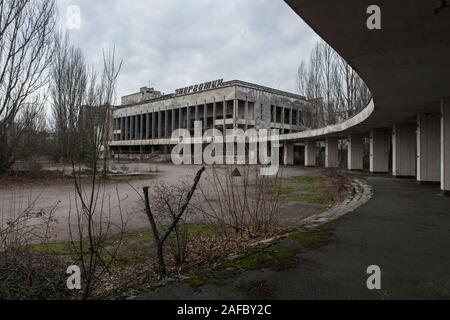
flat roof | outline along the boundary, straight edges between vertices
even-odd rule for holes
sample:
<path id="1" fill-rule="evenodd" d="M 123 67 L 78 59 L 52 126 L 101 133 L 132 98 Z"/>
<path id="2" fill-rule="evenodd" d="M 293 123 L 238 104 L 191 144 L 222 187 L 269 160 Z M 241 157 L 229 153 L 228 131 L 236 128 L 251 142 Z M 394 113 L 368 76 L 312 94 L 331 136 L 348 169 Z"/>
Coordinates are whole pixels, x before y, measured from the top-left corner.
<path id="1" fill-rule="evenodd" d="M 162 97 L 142 101 L 137 103 L 122 105 L 117 106 L 117 108 L 121 108 L 141 105 L 153 102 L 163 101 L 177 97 L 187 96 L 200 93 L 205 92 L 216 90 L 226 87 L 235 86 L 240 86 L 263 91 L 270 93 L 288 97 L 301 100 L 307 101 L 307 99 L 303 96 L 288 92 L 267 87 L 251 83 L 238 80 L 229 81 L 223 82 L 223 85 L 221 87 L 213 88 L 205 90 L 198 92 L 193 92 L 185 94 L 181 94 L 177 95 L 173 93 L 161 96 Z M 122 97 L 128 97 L 134 94 L 130 94 Z"/>

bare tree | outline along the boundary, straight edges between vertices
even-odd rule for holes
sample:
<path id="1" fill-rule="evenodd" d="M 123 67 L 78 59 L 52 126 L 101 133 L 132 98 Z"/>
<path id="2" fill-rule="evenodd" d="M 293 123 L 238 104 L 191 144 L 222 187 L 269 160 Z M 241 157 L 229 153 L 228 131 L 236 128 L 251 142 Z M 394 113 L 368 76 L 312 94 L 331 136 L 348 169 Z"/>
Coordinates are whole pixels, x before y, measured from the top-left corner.
<path id="1" fill-rule="evenodd" d="M 256 166 L 241 166 L 239 169 L 241 176 L 237 177 L 232 172 L 237 168 L 229 165 L 222 168 L 212 167 L 204 181 L 199 188 L 200 194 L 193 205 L 198 211 L 202 213 L 207 221 L 211 221 L 212 224 L 220 226 L 221 232 L 226 235 L 230 232 L 237 234 L 244 234 L 250 238 L 271 232 L 277 225 L 277 220 L 279 216 L 280 200 L 281 173 L 270 177 L 260 175 L 260 169 Z"/>
<path id="2" fill-rule="evenodd" d="M 161 278 L 163 278 L 167 276 L 166 266 L 164 258 L 164 245 L 170 235 L 176 228 L 180 220 L 185 213 L 197 187 L 202 175 L 205 170 L 205 166 L 197 172 L 194 182 L 190 190 L 187 194 L 182 204 L 176 212 L 169 202 L 166 202 L 167 208 L 171 214 L 171 222 L 162 234 L 158 227 L 157 221 L 151 207 L 150 202 L 149 191 L 150 187 L 143 187 L 144 197 L 145 212 L 149 220 L 151 226 L 151 230 L 154 238 L 156 255 L 158 266 L 158 273 Z"/>
<path id="3" fill-rule="evenodd" d="M 83 297 L 87 299 L 103 273 L 110 272 L 110 266 L 122 241 L 117 242 L 112 254 L 109 254 L 109 259 L 105 260 L 104 255 L 106 253 L 104 243 L 113 232 L 123 235 L 125 224 L 120 210 L 121 225 L 116 226 L 112 225 L 111 208 L 105 211 L 106 200 L 111 198 L 105 192 L 105 181 L 100 179 L 99 170 L 102 150 L 109 140 L 110 136 L 109 118 L 115 92 L 117 78 L 119 73 L 121 64 L 117 67 L 114 50 L 111 55 L 103 55 L 104 61 L 104 68 L 99 81 L 96 71 L 92 68 L 87 72 L 87 86 L 82 100 L 83 104 L 79 112 L 75 114 L 77 126 L 76 127 L 78 140 L 74 139 L 71 161 L 77 199 L 76 215 L 78 228 L 74 243 L 78 246 L 77 252 L 85 278 L 84 292 Z M 83 179 L 83 170 L 81 164 L 76 165 L 76 161 L 82 157 L 85 151 L 88 155 L 86 162 L 90 169 L 88 180 Z M 118 193 L 117 196 L 120 208 L 120 201 Z M 88 251 L 83 250 L 86 246 Z M 105 172 L 108 167 L 104 167 Z"/>
<path id="4" fill-rule="evenodd" d="M 55 38 L 55 43 L 54 58 L 51 73 L 51 91 L 52 105 L 53 127 L 56 139 L 56 150 L 55 155 L 59 160 L 68 161 L 74 156 L 69 152 L 74 151 L 74 146 L 77 140 L 78 131 L 78 116 L 82 105 L 84 101 L 87 88 L 87 71 L 84 56 L 80 49 L 70 44 L 68 35 L 63 36 L 62 34 L 58 33 Z"/>
<path id="5" fill-rule="evenodd" d="M 344 59 L 339 56 L 329 45 L 322 41 L 319 41 L 312 50 L 308 65 L 303 60 L 300 64 L 297 75 L 298 92 L 306 97 L 313 102 L 313 109 L 309 111 L 303 120 L 305 127 L 314 128 L 340 122 L 354 115 L 364 108 L 370 98 L 370 93 L 367 87 L 363 81 Z"/>
<path id="6" fill-rule="evenodd" d="M 30 98 L 36 97 L 39 92 L 48 82 L 48 69 L 51 63 L 52 53 L 52 42 L 56 19 L 56 5 L 54 0 L 0 0 L 0 173 L 7 171 L 14 163 L 17 158 L 17 145 L 22 133 L 21 128 L 15 124 L 18 116 Z"/>
<path id="7" fill-rule="evenodd" d="M 106 193 L 105 181 L 100 175 L 102 166 L 105 175 L 108 170 L 107 158 L 102 165 L 101 158 L 110 138 L 110 118 L 115 96 L 116 84 L 122 63 L 117 64 L 114 49 L 110 50 L 106 55 L 103 51 L 103 69 L 100 74 L 93 68 L 86 65 L 84 56 L 81 50 L 71 45 L 67 36 L 58 35 L 55 42 L 55 59 L 52 67 L 51 92 L 53 104 L 53 122 L 60 148 L 57 152 L 62 159 L 70 161 L 75 189 L 75 202 L 70 214 L 69 221 L 71 241 L 73 250 L 83 273 L 83 298 L 88 299 L 103 275 L 111 272 L 110 267 L 114 260 L 118 249 L 121 244 L 121 240 L 117 241 L 107 249 L 107 240 L 115 233 L 123 236 L 125 226 L 118 193 L 116 194 L 119 204 L 119 223 L 113 224 L 111 202 L 112 195 Z M 76 219 L 72 226 L 72 218 Z"/>

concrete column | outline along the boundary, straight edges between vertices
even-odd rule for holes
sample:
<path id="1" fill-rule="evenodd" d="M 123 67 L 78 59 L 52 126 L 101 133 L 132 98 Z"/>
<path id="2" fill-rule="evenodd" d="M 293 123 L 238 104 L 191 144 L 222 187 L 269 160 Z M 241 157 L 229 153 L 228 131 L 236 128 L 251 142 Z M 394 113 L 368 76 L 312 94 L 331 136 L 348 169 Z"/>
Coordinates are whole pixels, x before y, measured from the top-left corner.
<path id="1" fill-rule="evenodd" d="M 348 144 L 348 170 L 363 170 L 363 156 L 364 152 L 363 141 L 363 136 L 358 134 L 351 134 L 353 135 L 349 135 L 347 140 Z"/>
<path id="2" fill-rule="evenodd" d="M 129 140 L 129 117 L 125 117 L 125 125 L 124 140 Z"/>
<path id="3" fill-rule="evenodd" d="M 140 127 L 139 129 L 140 119 L 140 115 L 136 115 L 135 118 L 135 128 L 134 139 L 137 140 L 139 139 L 139 133 Z"/>
<path id="4" fill-rule="evenodd" d="M 317 143 L 314 141 L 306 141 L 305 144 L 305 166 L 309 167 L 310 166 L 316 166 L 316 159 L 317 147 Z"/>
<path id="5" fill-rule="evenodd" d="M 213 129 L 215 129 L 215 125 L 217 116 L 217 105 L 215 100 L 213 103 Z"/>
<path id="6" fill-rule="evenodd" d="M 392 172 L 394 176 L 403 177 L 415 177 L 416 173 L 416 126 L 409 124 L 394 124 L 393 129 L 392 139 L 393 153 Z"/>
<path id="7" fill-rule="evenodd" d="M 420 114 L 417 119 L 417 180 L 423 184 L 439 184 L 440 180 L 440 120 L 440 114 Z"/>
<path id="8" fill-rule="evenodd" d="M 294 165 L 294 144 L 290 143 L 285 143 L 284 146 L 284 165 Z"/>
<path id="9" fill-rule="evenodd" d="M 151 116 L 152 126 L 151 130 L 152 134 L 151 135 L 151 139 L 155 139 L 156 137 L 156 117 L 157 113 L 156 112 L 152 112 Z"/>
<path id="10" fill-rule="evenodd" d="M 284 134 L 285 124 L 285 108 L 283 107 L 281 107 L 281 133 Z"/>
<path id="11" fill-rule="evenodd" d="M 441 189 L 445 195 L 450 196 L 450 98 L 442 99 L 441 106 L 441 168 Z"/>
<path id="12" fill-rule="evenodd" d="M 135 135 L 135 116 L 130 116 L 130 135 L 129 140 L 134 140 L 135 136 L 134 133 Z"/>
<path id="13" fill-rule="evenodd" d="M 291 107 L 289 110 L 289 126 L 292 127 L 293 123 L 293 111 Z"/>
<path id="14" fill-rule="evenodd" d="M 376 129 L 370 131 L 370 173 L 385 173 L 389 172 L 389 135 L 385 130 L 381 129 Z"/>
<path id="15" fill-rule="evenodd" d="M 179 111 L 179 115 L 178 122 L 179 120 L 178 128 L 180 129 L 184 128 L 182 126 L 182 122 L 183 116 L 182 118 L 183 114 L 182 111 L 182 107 L 180 107 L 178 113 Z"/>
<path id="16" fill-rule="evenodd" d="M 203 122 L 204 120 L 203 126 L 205 132 L 207 129 L 208 123 L 207 118 L 208 120 L 207 105 L 205 100 L 204 107 L 204 118 Z"/>
<path id="17" fill-rule="evenodd" d="M 140 117 L 140 140 L 143 140 L 144 138 L 144 114 L 141 114 Z"/>
<path id="18" fill-rule="evenodd" d="M 238 110 L 238 101 L 239 100 L 235 99 L 233 101 L 233 128 L 235 129 L 237 126 Z"/>
<path id="19" fill-rule="evenodd" d="M 173 131 L 177 130 L 176 129 L 175 126 L 176 128 L 176 109 L 174 108 L 171 113 L 172 115 L 172 120 L 170 136 L 172 135 Z"/>
<path id="20" fill-rule="evenodd" d="M 169 122 L 168 115 L 169 117 L 169 112 L 170 111 L 166 110 L 164 112 L 164 136 L 165 138 L 168 137 L 168 130 Z"/>
<path id="21" fill-rule="evenodd" d="M 271 117 L 272 117 L 272 121 L 270 122 L 277 123 L 276 114 L 278 113 L 276 112 L 277 108 L 276 106 L 273 106 L 272 114 Z"/>
<path id="22" fill-rule="evenodd" d="M 190 108 L 188 104 L 187 109 L 187 116 L 186 114 L 187 124 L 186 128 L 189 132 L 191 128 L 190 123 L 190 118 L 191 120 L 190 113 Z"/>
<path id="23" fill-rule="evenodd" d="M 339 163 L 338 140 L 337 138 L 327 138 L 325 142 L 326 149 L 325 150 L 325 167 L 328 168 L 335 168 L 339 167 Z"/>
<path id="24" fill-rule="evenodd" d="M 195 106 L 195 121 L 199 121 L 199 107 L 197 103 Z"/>
<path id="25" fill-rule="evenodd" d="M 157 133 L 158 139 L 160 139 L 162 135 L 162 112 L 160 111 L 158 111 L 158 116 Z"/>
<path id="26" fill-rule="evenodd" d="M 151 134 L 150 131 L 150 113 L 147 113 L 146 116 L 146 133 L 145 138 L 146 140 L 150 139 Z"/>
<path id="27" fill-rule="evenodd" d="M 127 118 L 123 117 L 120 119 L 121 127 L 121 139 L 122 141 L 125 140 L 125 119 Z"/>
<path id="28" fill-rule="evenodd" d="M 249 129 L 248 128 L 249 112 L 249 103 L 248 99 L 246 99 L 245 104 L 245 130 Z"/>
<path id="29" fill-rule="evenodd" d="M 226 127 L 227 111 L 227 103 L 224 99 L 223 106 L 223 121 L 224 119 L 223 128 L 223 133 L 225 136 L 226 132 Z"/>

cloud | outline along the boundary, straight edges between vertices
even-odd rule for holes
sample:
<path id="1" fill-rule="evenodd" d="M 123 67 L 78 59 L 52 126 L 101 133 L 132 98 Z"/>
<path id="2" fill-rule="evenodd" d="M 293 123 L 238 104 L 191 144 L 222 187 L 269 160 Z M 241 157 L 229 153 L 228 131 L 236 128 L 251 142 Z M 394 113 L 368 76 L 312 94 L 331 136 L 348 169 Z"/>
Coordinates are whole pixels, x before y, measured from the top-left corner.
<path id="1" fill-rule="evenodd" d="M 118 57 L 123 58 L 123 66 L 118 85 L 118 96 L 136 92 L 140 87 L 148 85 L 166 93 L 172 92 L 177 88 L 219 78 L 230 80 L 237 79 L 288 91 L 295 92 L 296 70 L 301 59 L 306 59 L 317 38 L 315 34 L 283 1 L 263 0 L 230 0 L 226 1 L 206 0 L 185 1 L 181 0 L 60 0 L 61 17 L 65 17 L 65 8 L 76 5 L 81 9 L 81 28 L 70 30 L 71 40 L 84 51 L 88 62 L 95 66 L 101 67 L 102 50 L 115 46 Z"/>

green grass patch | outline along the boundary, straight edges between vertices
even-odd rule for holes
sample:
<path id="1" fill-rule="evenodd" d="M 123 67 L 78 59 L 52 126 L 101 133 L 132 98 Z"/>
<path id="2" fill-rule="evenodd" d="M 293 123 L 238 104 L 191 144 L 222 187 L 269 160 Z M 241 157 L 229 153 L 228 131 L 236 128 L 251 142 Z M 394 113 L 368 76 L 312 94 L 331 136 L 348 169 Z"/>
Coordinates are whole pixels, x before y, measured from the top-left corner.
<path id="1" fill-rule="evenodd" d="M 334 235 L 330 230 L 317 228 L 313 228 L 305 231 L 301 231 L 292 233 L 289 236 L 290 239 L 296 239 L 300 243 L 301 247 L 306 248 L 318 248 L 326 245 L 330 243 L 334 240 Z"/>
<path id="2" fill-rule="evenodd" d="M 294 176 L 284 180 L 280 188 L 280 194 L 286 197 L 288 200 L 300 202 L 317 204 L 328 205 L 332 203 L 332 197 L 330 191 L 327 186 L 324 177 L 318 176 Z"/>
<path id="3" fill-rule="evenodd" d="M 65 242 L 67 243 L 57 243 L 37 244 L 33 244 L 28 246 L 28 248 L 32 253 L 41 254 L 56 254 L 61 255 L 70 254 L 71 250 L 70 243 Z"/>
<path id="4" fill-rule="evenodd" d="M 247 254 L 241 257 L 228 262 L 224 263 L 222 267 L 224 271 L 230 273 L 241 270 L 247 271 L 248 270 L 254 270 L 266 268 L 276 271 L 285 270 L 294 267 L 297 261 L 295 251 L 287 248 L 273 249 L 268 249 L 262 250 Z"/>
<path id="5" fill-rule="evenodd" d="M 197 288 L 202 286 L 206 284 L 205 276 L 202 274 L 197 273 L 193 273 L 189 275 L 187 280 L 191 287 Z"/>

